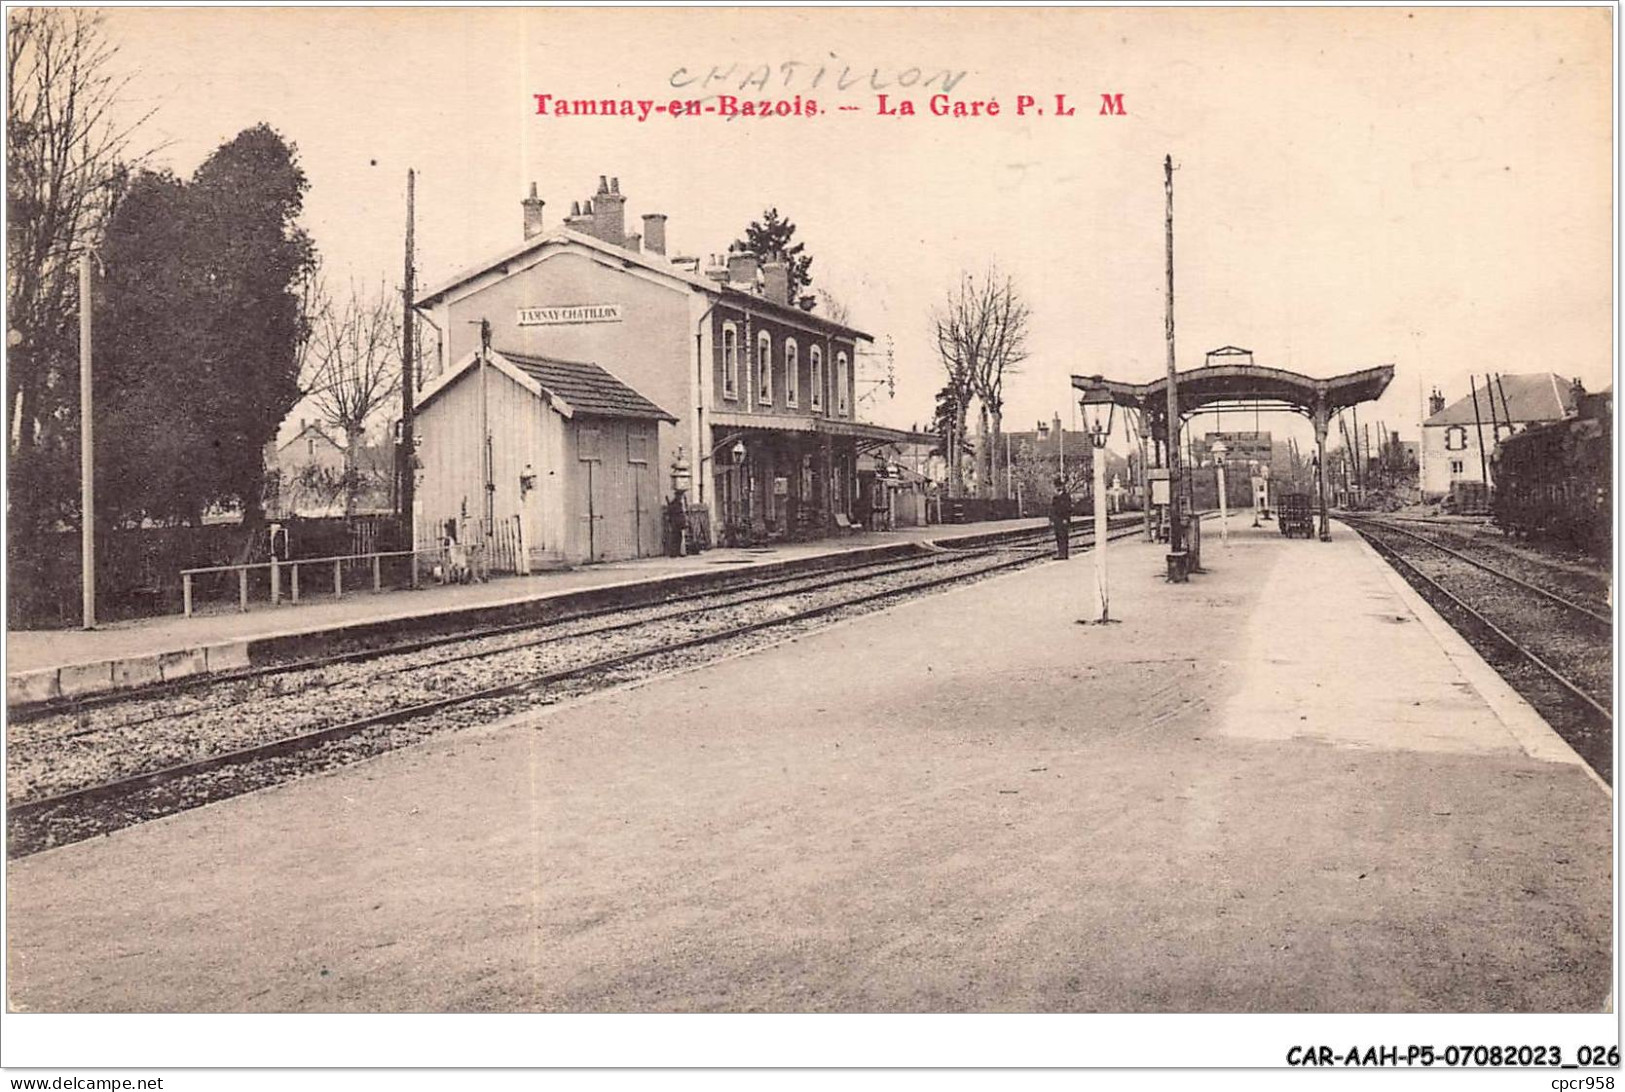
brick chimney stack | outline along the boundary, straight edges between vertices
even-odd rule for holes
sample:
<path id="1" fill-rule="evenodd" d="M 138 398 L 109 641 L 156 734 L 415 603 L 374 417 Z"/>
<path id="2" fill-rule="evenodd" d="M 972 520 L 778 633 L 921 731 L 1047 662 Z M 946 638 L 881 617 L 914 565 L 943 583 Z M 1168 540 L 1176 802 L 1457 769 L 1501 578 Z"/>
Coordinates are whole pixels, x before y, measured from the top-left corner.
<path id="1" fill-rule="evenodd" d="M 758 259 L 754 254 L 744 253 L 730 253 L 727 257 L 727 267 L 729 280 L 734 287 L 747 291 L 755 291 L 758 268 Z"/>
<path id="2" fill-rule="evenodd" d="M 1441 412 L 1445 407 L 1446 402 L 1444 397 L 1436 386 L 1432 392 L 1428 400 L 1429 408 L 1429 416 L 1435 415 Z"/>
<path id="3" fill-rule="evenodd" d="M 522 201 L 524 238 L 528 240 L 542 234 L 544 229 L 543 212 L 545 202 L 538 197 L 537 184 L 533 181 L 530 185 L 529 197 Z"/>
<path id="4" fill-rule="evenodd" d="M 614 246 L 623 246 L 625 239 L 625 197 L 620 193 L 618 178 L 610 179 L 600 175 L 599 187 L 591 203 L 591 207 L 594 219 L 592 233 L 598 238 Z"/>
<path id="5" fill-rule="evenodd" d="M 593 220 L 590 201 L 587 205 L 587 209 L 583 210 L 581 202 L 577 201 L 572 202 L 571 215 L 565 219 L 565 226 L 570 229 L 585 234 L 593 234 L 592 226 Z"/>
<path id="6" fill-rule="evenodd" d="M 711 254 L 711 261 L 704 274 L 707 278 L 716 282 L 720 285 L 726 285 L 730 279 L 730 272 L 728 266 L 722 264 L 716 254 Z"/>
<path id="7" fill-rule="evenodd" d="M 667 216 L 663 214 L 643 214 L 642 219 L 644 227 L 643 234 L 644 246 L 648 252 L 662 255 L 666 254 L 666 226 Z"/>
<path id="8" fill-rule="evenodd" d="M 764 296 L 773 302 L 788 306 L 790 302 L 789 297 L 789 264 L 781 257 L 775 257 L 762 264 L 764 283 Z"/>

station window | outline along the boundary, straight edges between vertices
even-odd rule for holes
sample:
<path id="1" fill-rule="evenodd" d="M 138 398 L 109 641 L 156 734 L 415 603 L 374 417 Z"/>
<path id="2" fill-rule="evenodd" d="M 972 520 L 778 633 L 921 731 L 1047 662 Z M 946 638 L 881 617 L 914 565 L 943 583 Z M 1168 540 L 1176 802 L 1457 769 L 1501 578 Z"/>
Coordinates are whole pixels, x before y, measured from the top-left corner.
<path id="1" fill-rule="evenodd" d="M 627 433 L 628 462 L 632 464 L 648 464 L 648 434 L 640 428 L 633 426 Z"/>
<path id="2" fill-rule="evenodd" d="M 848 389 L 848 366 L 847 355 L 843 352 L 837 353 L 835 378 L 836 386 L 836 403 L 838 416 L 846 416 L 849 410 Z"/>
<path id="3" fill-rule="evenodd" d="M 1462 474 L 1464 471 L 1464 461 L 1459 459 L 1452 459 L 1450 462 L 1450 472 L 1453 474 Z"/>
<path id="4" fill-rule="evenodd" d="M 773 401 L 771 350 L 771 337 L 767 331 L 763 331 L 759 334 L 757 351 L 758 401 L 763 404 L 771 405 Z"/>
<path id="5" fill-rule="evenodd" d="M 815 345 L 810 348 L 810 405 L 813 410 L 819 410 L 823 409 L 824 385 L 824 378 L 821 346 Z"/>
<path id="6" fill-rule="evenodd" d="M 792 339 L 787 338 L 785 344 L 786 406 L 797 407 L 799 403 L 799 360 L 797 343 Z"/>
<path id="7" fill-rule="evenodd" d="M 1453 425 L 1446 428 L 1445 439 L 1445 450 L 1450 451 L 1464 451 L 1467 447 L 1467 434 L 1464 426 Z"/>
<path id="8" fill-rule="evenodd" d="M 595 428 L 580 428 L 577 434 L 577 456 L 579 461 L 601 461 L 600 444 L 600 430 Z"/>
<path id="9" fill-rule="evenodd" d="M 723 374 L 723 394 L 725 398 L 736 399 L 738 383 L 738 333 L 734 323 L 724 323 L 722 334 Z"/>

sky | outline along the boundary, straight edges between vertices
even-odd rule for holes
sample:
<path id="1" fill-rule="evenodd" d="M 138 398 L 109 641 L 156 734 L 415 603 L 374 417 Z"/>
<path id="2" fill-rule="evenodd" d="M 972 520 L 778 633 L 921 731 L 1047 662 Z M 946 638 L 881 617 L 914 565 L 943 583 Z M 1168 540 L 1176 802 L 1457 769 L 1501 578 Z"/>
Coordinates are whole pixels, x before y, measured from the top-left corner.
<path id="1" fill-rule="evenodd" d="M 871 391 L 859 412 L 885 425 L 925 424 L 941 380 L 930 316 L 963 274 L 994 267 L 1011 277 L 1032 310 L 1029 358 L 1007 382 L 1007 429 L 1071 412 L 1070 374 L 1148 381 L 1165 371 L 1164 154 L 1174 158 L 1177 353 L 1181 370 L 1202 365 L 1205 351 L 1230 344 L 1252 349 L 1255 362 L 1323 376 L 1392 363 L 1396 380 L 1361 420 L 1415 437 L 1425 390 L 1465 396 L 1469 374 L 1555 371 L 1597 389 L 1612 383 L 1611 10 L 1598 8 L 1048 9 L 115 9 L 106 27 L 131 78 L 125 110 L 156 112 L 140 132 L 156 163 L 189 174 L 218 143 L 263 120 L 294 142 L 311 184 L 304 215 L 333 283 L 401 284 L 406 169 L 416 169 L 419 283 L 433 283 L 521 239 L 520 200 L 535 182 L 552 227 L 606 175 L 618 176 L 630 226 L 646 211 L 668 214 L 669 253 L 718 254 L 770 205 L 795 221 L 813 259 L 813 283 L 849 305 L 852 323 L 893 347 L 897 394 Z M 710 93 L 819 103 L 817 117 L 564 117 L 536 114 L 534 96 L 666 100 Z M 927 105 L 947 82 L 953 101 L 998 101 L 998 117 L 933 117 Z M 913 103 L 915 116 L 880 116 L 876 86 Z M 1306 439 L 1309 430 L 1285 415 L 1263 415 L 1260 427 Z M 1122 95 L 1123 114 L 1101 115 L 1102 94 Z M 1016 114 L 1017 96 L 1030 95 L 1045 114 Z M 765 69 L 769 87 L 740 84 Z M 1057 117 L 1057 93 L 1077 111 Z"/>

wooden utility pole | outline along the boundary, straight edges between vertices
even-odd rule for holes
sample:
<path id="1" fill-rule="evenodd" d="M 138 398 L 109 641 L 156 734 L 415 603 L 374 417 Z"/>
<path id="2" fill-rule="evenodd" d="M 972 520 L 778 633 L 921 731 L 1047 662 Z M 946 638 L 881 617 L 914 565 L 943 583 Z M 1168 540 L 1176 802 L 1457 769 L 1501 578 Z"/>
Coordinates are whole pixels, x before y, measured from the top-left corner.
<path id="1" fill-rule="evenodd" d="M 95 525 L 93 443 L 92 356 L 92 254 L 88 249 L 80 254 L 79 270 L 80 384 L 80 401 L 82 617 L 83 629 L 94 630 L 96 622 Z"/>
<path id="2" fill-rule="evenodd" d="M 415 365 L 416 361 L 414 327 L 414 208 L 415 172 L 409 168 L 407 179 L 407 206 L 404 272 L 401 376 L 402 408 L 400 443 L 397 462 L 399 510 L 409 549 L 415 549 L 415 441 L 414 437 Z"/>
<path id="3" fill-rule="evenodd" d="M 1481 467 L 1482 480 L 1488 489 L 1489 483 L 1489 477 L 1487 469 L 1487 459 L 1484 446 L 1482 432 L 1482 424 L 1474 378 L 1470 374 L 1469 379 L 1475 415 L 1475 429 L 1477 437 Z"/>
<path id="4" fill-rule="evenodd" d="M 1181 485 L 1179 441 L 1179 406 L 1177 388 L 1174 306 L 1173 197 L 1171 153 L 1165 156 L 1165 183 L 1166 205 L 1165 236 L 1166 266 L 1166 311 L 1165 316 L 1167 391 L 1167 442 L 1169 481 L 1169 539 L 1168 578 L 1175 582 L 1184 582 L 1188 576 L 1187 561 L 1181 523 Z"/>

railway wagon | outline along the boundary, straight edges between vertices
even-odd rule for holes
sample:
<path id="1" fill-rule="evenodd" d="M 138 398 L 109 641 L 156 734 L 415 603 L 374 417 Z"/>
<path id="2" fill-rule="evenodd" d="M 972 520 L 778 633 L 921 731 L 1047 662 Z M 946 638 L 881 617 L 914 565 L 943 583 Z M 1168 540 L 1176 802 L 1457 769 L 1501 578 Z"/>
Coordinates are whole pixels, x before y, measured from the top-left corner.
<path id="1" fill-rule="evenodd" d="M 1510 535 L 1546 540 L 1607 559 L 1612 547 L 1611 479 L 1612 467 L 1612 392 L 1581 395 L 1576 416 L 1532 427 L 1499 443 L 1492 455 L 1495 490 L 1492 511 L 1497 525 Z"/>

